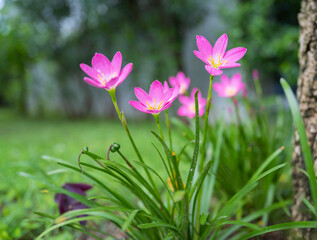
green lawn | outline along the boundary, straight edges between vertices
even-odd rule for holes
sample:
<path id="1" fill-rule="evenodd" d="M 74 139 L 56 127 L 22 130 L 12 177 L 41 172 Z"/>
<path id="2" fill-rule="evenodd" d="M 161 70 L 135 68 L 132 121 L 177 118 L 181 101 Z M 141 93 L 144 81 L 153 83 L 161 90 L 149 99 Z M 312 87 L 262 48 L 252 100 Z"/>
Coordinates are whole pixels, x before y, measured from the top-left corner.
<path id="1" fill-rule="evenodd" d="M 89 182 L 85 177 L 77 173 L 66 170 L 53 174 L 55 170 L 63 169 L 53 161 L 44 160 L 42 156 L 52 156 L 67 161 L 76 166 L 79 153 L 84 146 L 88 146 L 91 151 L 104 157 L 111 142 L 120 142 L 122 152 L 132 161 L 136 160 L 136 156 L 119 121 L 97 120 L 37 120 L 16 116 L 12 111 L 1 109 L 0 114 L 0 144 L 1 148 L 0 161 L 0 213 L 1 217 L 0 224 L 0 239 L 30 239 L 45 229 L 43 223 L 24 221 L 27 219 L 37 217 L 32 211 L 40 211 L 48 214 L 57 215 L 57 206 L 54 202 L 54 193 L 45 191 L 45 186 L 39 183 L 19 175 L 19 172 L 25 172 L 45 178 L 60 186 L 66 182 Z M 129 122 L 129 127 L 131 132 L 135 139 L 136 143 L 142 150 L 142 154 L 146 162 L 157 170 L 164 170 L 151 142 L 156 142 L 149 130 L 156 129 L 153 122 Z M 89 195 L 97 194 L 99 190 L 92 190 Z M 112 155 L 112 160 L 121 160 Z M 106 177 L 104 181 L 112 181 Z M 60 239 L 68 239 L 65 235 Z M 88 157 L 83 159 L 89 161 Z"/>

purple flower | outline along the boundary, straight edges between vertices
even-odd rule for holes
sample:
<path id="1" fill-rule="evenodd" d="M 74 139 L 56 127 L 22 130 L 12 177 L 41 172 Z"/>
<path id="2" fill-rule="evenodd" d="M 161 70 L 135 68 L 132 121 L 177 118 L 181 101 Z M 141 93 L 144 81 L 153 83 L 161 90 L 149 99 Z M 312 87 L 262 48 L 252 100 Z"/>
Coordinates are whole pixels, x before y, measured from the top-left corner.
<path id="1" fill-rule="evenodd" d="M 73 198 L 65 194 L 64 194 L 59 193 L 55 195 L 55 202 L 57 202 L 59 206 L 59 210 L 60 214 L 63 214 L 69 211 L 80 209 L 85 209 L 89 207 L 87 206 Z M 79 183 L 67 183 L 63 185 L 63 188 L 73 193 L 76 193 L 81 195 L 86 196 L 86 191 L 92 188 L 92 186 L 87 184 Z M 84 225 L 85 223 L 86 225 L 86 221 L 81 221 L 80 223 Z"/>
<path id="2" fill-rule="evenodd" d="M 135 101 L 133 100 L 129 101 L 129 104 L 136 109 L 143 112 L 151 114 L 157 114 L 161 112 L 170 107 L 177 96 L 177 90 L 173 88 L 169 88 L 168 84 L 164 82 L 164 88 L 162 84 L 162 83 L 157 80 L 151 84 L 149 91 L 149 94 L 144 91 L 143 89 L 139 88 L 135 88 L 135 94 L 139 101 Z"/>
<path id="3" fill-rule="evenodd" d="M 127 64 L 121 71 L 122 58 L 121 51 L 118 51 L 113 58 L 111 63 L 108 58 L 102 54 L 96 52 L 92 60 L 92 67 L 85 64 L 80 64 L 81 69 L 90 77 L 85 77 L 84 79 L 87 83 L 91 85 L 99 88 L 103 88 L 109 91 L 110 90 L 114 89 L 118 86 L 124 81 L 131 71 L 133 67 L 132 63 Z"/>
<path id="4" fill-rule="evenodd" d="M 213 48 L 207 39 L 202 36 L 196 35 L 196 41 L 199 51 L 194 50 L 194 54 L 201 60 L 206 63 L 205 68 L 210 74 L 214 76 L 222 74 L 224 72 L 220 69 L 227 68 L 240 67 L 240 63 L 235 63 L 242 58 L 248 49 L 240 47 L 234 48 L 226 52 L 228 40 L 227 34 L 223 34 L 222 36 L 218 38 Z"/>

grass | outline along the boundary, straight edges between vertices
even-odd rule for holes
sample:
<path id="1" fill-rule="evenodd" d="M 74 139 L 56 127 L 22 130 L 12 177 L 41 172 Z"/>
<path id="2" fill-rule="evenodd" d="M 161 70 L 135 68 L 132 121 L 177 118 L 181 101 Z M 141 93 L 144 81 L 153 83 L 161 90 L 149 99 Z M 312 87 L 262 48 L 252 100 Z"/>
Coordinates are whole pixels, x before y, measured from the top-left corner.
<path id="1" fill-rule="evenodd" d="M 76 165 L 78 156 L 84 146 L 88 146 L 90 150 L 104 157 L 111 143 L 116 142 L 120 144 L 122 153 L 134 162 L 137 158 L 119 121 L 99 120 L 90 119 L 86 120 L 67 120 L 63 119 L 45 120 L 29 119 L 18 116 L 8 109 L 0 109 L 0 144 L 1 148 L 0 163 L 0 213 L 1 217 L 0 224 L 0 239 L 30 239 L 44 230 L 44 224 L 26 220 L 37 216 L 32 213 L 38 211 L 54 215 L 58 214 L 57 206 L 54 202 L 54 193 L 47 191 L 44 186 L 23 177 L 17 173 L 26 172 L 31 174 L 43 176 L 56 170 L 60 172 L 49 177 L 59 186 L 66 182 L 88 182 L 85 178 L 79 174 L 69 172 L 69 170 L 64 170 L 55 163 L 42 159 L 43 155 L 52 156 Z M 156 131 L 154 121 L 141 123 L 128 121 L 130 130 L 135 139 L 136 143 L 142 150 L 142 154 L 147 164 L 158 170 L 162 168 L 158 156 L 154 152 L 151 142 L 155 140 L 150 132 L 151 128 Z M 66 232 L 62 232 L 61 239 L 67 239 Z M 119 159 L 114 156 L 110 155 L 111 159 Z M 97 193 L 92 190 L 92 195 Z M 123 190 L 119 187 L 118 191 Z"/>

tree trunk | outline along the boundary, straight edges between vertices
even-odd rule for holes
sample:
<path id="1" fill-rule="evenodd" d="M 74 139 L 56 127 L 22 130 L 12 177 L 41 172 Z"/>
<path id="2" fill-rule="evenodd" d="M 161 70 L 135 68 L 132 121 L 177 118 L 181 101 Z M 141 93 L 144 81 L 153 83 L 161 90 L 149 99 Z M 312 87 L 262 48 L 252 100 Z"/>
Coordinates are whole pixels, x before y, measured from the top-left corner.
<path id="1" fill-rule="evenodd" d="M 298 19 L 300 27 L 300 39 L 299 58 L 300 72 L 298 82 L 297 96 L 298 98 L 300 111 L 303 118 L 309 143 L 312 150 L 313 157 L 316 163 L 317 155 L 316 149 L 317 143 L 316 134 L 317 136 L 317 59 L 317 0 L 302 0 L 300 13 L 298 15 Z M 309 200 L 311 199 L 308 180 L 307 178 L 300 170 L 305 168 L 300 146 L 298 134 L 299 133 L 295 132 L 294 147 L 292 159 L 293 169 L 292 177 L 293 179 L 294 203 L 292 210 L 292 217 L 293 221 L 304 221 L 309 220 L 311 216 L 302 202 L 302 196 Z M 309 239 L 310 232 L 307 230 L 303 232 L 297 230 L 296 234 L 303 239 Z"/>

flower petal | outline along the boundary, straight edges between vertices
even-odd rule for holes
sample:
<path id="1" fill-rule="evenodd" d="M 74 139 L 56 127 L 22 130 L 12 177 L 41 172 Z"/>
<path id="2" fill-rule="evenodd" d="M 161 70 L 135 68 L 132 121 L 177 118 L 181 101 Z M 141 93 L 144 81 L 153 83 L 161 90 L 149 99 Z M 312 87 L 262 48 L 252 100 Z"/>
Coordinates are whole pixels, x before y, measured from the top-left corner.
<path id="1" fill-rule="evenodd" d="M 87 77 L 85 77 L 84 80 L 85 82 L 95 87 L 101 88 L 105 88 L 105 86 L 99 82 L 97 82 L 97 81 Z"/>
<path id="2" fill-rule="evenodd" d="M 163 105 L 163 107 L 159 110 L 157 111 L 159 112 L 163 111 L 167 109 L 172 105 L 173 101 L 171 101 L 167 102 L 167 103 Z"/>
<path id="3" fill-rule="evenodd" d="M 132 71 L 133 65 L 134 64 L 130 63 L 128 64 L 124 67 L 120 73 L 119 78 L 118 76 L 118 81 L 116 85 L 119 86 L 126 78 L 130 73 Z"/>
<path id="4" fill-rule="evenodd" d="M 227 48 L 228 38 L 226 33 L 224 34 L 218 38 L 215 44 L 213 49 L 212 56 L 217 59 L 219 57 L 219 53 L 221 58 L 224 56 L 226 48 Z"/>
<path id="5" fill-rule="evenodd" d="M 92 60 L 92 67 L 98 72 L 102 73 L 106 75 L 111 71 L 111 64 L 107 57 L 102 54 L 96 52 Z"/>
<path id="6" fill-rule="evenodd" d="M 111 62 L 112 67 L 114 72 L 118 75 L 119 75 L 121 68 L 122 60 L 122 56 L 120 51 L 118 51 L 114 56 Z"/>
<path id="7" fill-rule="evenodd" d="M 111 80 L 106 83 L 105 88 L 108 90 L 114 89 L 119 85 L 118 82 L 119 78 L 112 78 Z"/>
<path id="8" fill-rule="evenodd" d="M 217 94 L 221 97 L 227 96 L 225 94 L 225 88 L 222 84 L 217 82 L 218 83 L 214 83 L 213 85 L 213 89 L 217 92 Z"/>
<path id="9" fill-rule="evenodd" d="M 195 56 L 201 60 L 202 61 L 208 64 L 209 63 L 208 59 L 209 58 L 200 52 L 196 50 L 193 51 L 193 52 Z"/>
<path id="10" fill-rule="evenodd" d="M 135 94 L 137 98 L 141 103 L 145 105 L 147 101 L 148 102 L 150 102 L 148 103 L 152 102 L 152 101 L 151 97 L 142 89 L 137 87 L 134 90 Z"/>
<path id="11" fill-rule="evenodd" d="M 177 96 L 178 95 L 174 94 L 175 90 L 174 88 L 170 88 L 169 90 L 165 92 L 161 100 L 157 100 L 159 101 L 163 101 L 164 103 L 167 102 L 173 102 Z"/>
<path id="12" fill-rule="evenodd" d="M 229 63 L 234 63 L 242 58 L 245 54 L 247 50 L 246 48 L 240 47 L 236 47 L 238 48 L 229 49 L 231 50 L 227 51 L 223 57 L 223 59 Z"/>
<path id="13" fill-rule="evenodd" d="M 151 85 L 150 87 L 149 94 L 152 99 L 156 99 L 156 101 L 161 101 L 162 97 L 163 99 L 164 93 L 163 87 L 162 83 L 157 80 L 155 80 Z"/>
<path id="14" fill-rule="evenodd" d="M 232 85 L 240 85 L 242 82 L 242 77 L 240 73 L 238 73 L 240 72 L 236 73 L 232 76 L 231 81 Z"/>
<path id="15" fill-rule="evenodd" d="M 219 67 L 219 69 L 232 68 L 239 67 L 242 65 L 238 63 L 225 63 Z"/>
<path id="16" fill-rule="evenodd" d="M 98 73 L 98 72 L 89 66 L 85 64 L 81 63 L 83 64 L 80 64 L 80 67 L 87 75 L 96 80 L 99 80 Z"/>
<path id="17" fill-rule="evenodd" d="M 198 35 L 196 37 L 196 43 L 200 53 L 204 56 L 210 56 L 212 52 L 213 49 L 211 44 L 210 43 L 205 37 Z"/>
<path id="18" fill-rule="evenodd" d="M 164 81 L 163 88 L 164 92 L 167 92 L 170 88 L 167 81 Z"/>
<path id="19" fill-rule="evenodd" d="M 210 75 L 215 76 L 220 75 L 224 72 L 222 70 L 214 68 L 210 65 L 205 65 L 205 68 Z"/>
<path id="20" fill-rule="evenodd" d="M 220 77 L 221 84 L 224 86 L 222 87 L 224 87 L 231 84 L 231 82 L 228 76 L 224 74 L 223 73 Z"/>
<path id="21" fill-rule="evenodd" d="M 178 100 L 179 100 L 181 104 L 186 105 L 190 104 L 192 101 L 189 97 L 182 95 L 180 96 L 179 96 Z"/>
<path id="22" fill-rule="evenodd" d="M 188 108 L 184 106 L 182 106 L 178 109 L 177 114 L 180 116 L 187 116 L 189 112 Z"/>
<path id="23" fill-rule="evenodd" d="M 147 113 L 149 113 L 149 110 L 141 103 L 137 101 L 131 100 L 130 99 L 129 103 L 131 106 L 140 111 Z"/>

